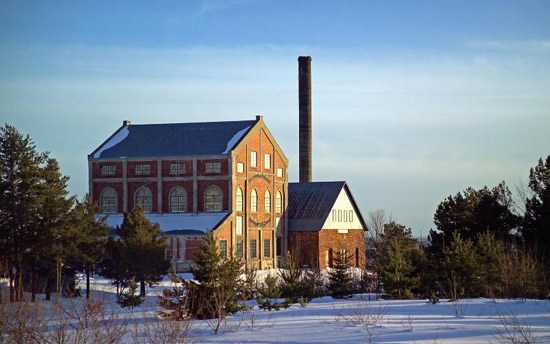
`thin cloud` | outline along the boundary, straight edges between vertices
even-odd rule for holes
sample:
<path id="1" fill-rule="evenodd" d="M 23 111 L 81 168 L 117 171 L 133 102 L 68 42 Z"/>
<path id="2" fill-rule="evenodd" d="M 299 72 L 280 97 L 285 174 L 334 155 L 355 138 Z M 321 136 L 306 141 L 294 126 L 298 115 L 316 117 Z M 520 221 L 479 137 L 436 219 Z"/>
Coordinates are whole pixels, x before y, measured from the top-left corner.
<path id="1" fill-rule="evenodd" d="M 528 51 L 535 52 L 550 52 L 550 40 L 537 40 L 532 39 L 532 40 L 501 41 L 495 40 L 473 40 L 466 42 L 466 47 L 469 48 L 479 49 L 494 50 L 511 51 L 524 52 Z"/>

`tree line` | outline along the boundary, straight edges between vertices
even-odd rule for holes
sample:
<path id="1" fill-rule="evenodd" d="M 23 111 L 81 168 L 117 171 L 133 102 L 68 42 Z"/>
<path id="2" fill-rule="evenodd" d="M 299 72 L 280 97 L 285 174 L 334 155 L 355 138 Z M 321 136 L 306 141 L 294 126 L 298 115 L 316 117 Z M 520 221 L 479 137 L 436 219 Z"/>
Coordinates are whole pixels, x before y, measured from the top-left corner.
<path id="1" fill-rule="evenodd" d="M 80 201 L 66 191 L 69 177 L 62 175 L 58 162 L 47 152 L 39 152 L 31 138 L 18 132 L 16 128 L 6 124 L 0 131 L 0 276 L 9 277 L 9 301 L 14 302 L 24 301 L 24 292 L 30 293 L 31 302 L 35 300 L 37 293 L 44 294 L 47 301 L 53 292 L 74 296 L 78 291 L 75 287 L 75 272 L 82 272 L 86 277 L 86 298 L 90 297 L 90 277 L 97 268 L 102 268 L 105 276 L 111 278 L 118 287 L 123 288 L 133 280 L 140 282 L 141 294 L 145 295 L 145 283 L 156 283 L 167 271 L 169 263 L 164 259 L 165 240 L 158 226 L 146 221 L 143 210 L 139 208 L 125 215 L 116 240 L 108 237 L 109 228 L 104 219 L 98 217 L 99 207 L 87 195 Z M 0 303 L 3 296 L 0 289 Z"/>
<path id="2" fill-rule="evenodd" d="M 509 189 L 504 182 L 492 188 L 484 187 L 478 190 L 470 188 L 444 199 L 438 206 L 434 215 L 435 228 L 430 230 L 428 243 L 421 243 L 413 237 L 411 229 L 387 218 L 382 210 L 370 212 L 367 245 L 368 269 L 374 272 L 370 282 L 371 290 L 384 291 L 392 298 L 428 297 L 434 300 L 441 296 L 455 300 L 464 297 L 478 297 L 545 298 L 549 297 L 550 255 L 550 155 L 544 161 L 542 157 L 529 173 L 529 185 L 519 193 L 524 197 L 516 203 Z"/>

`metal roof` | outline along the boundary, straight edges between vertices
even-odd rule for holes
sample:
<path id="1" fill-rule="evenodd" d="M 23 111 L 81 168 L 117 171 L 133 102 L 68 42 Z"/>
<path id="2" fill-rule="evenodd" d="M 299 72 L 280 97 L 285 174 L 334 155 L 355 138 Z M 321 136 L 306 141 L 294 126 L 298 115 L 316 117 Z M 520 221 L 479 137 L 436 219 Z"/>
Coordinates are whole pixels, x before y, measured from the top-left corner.
<path id="1" fill-rule="evenodd" d="M 121 127 L 99 147 L 91 153 L 91 157 L 98 159 L 128 157 L 126 158 L 173 156 L 216 155 L 226 155 L 234 148 L 257 121 L 234 121 L 190 123 L 154 124 L 133 124 Z"/>
<path id="2" fill-rule="evenodd" d="M 338 182 L 314 182 L 292 183 L 288 183 L 288 231 L 319 231 L 323 226 L 337 198 L 345 184 L 342 180 Z"/>
<path id="3" fill-rule="evenodd" d="M 288 183 L 288 231 L 320 231 L 327 219 L 342 189 L 346 190 L 347 194 L 364 229 L 367 230 L 367 226 L 353 197 L 346 182 L 342 181 L 337 181 L 333 182 L 314 182 L 292 183 Z"/>

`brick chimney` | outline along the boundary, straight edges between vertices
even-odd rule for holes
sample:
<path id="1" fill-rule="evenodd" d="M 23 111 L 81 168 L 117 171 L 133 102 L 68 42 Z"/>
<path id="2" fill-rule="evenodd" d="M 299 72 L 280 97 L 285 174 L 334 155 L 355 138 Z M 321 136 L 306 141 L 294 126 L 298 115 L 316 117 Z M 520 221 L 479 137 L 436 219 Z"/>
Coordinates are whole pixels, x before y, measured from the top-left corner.
<path id="1" fill-rule="evenodd" d="M 299 182 L 311 182 L 312 178 L 312 111 L 311 88 L 311 62 L 312 60 L 310 56 L 300 56 L 298 59 L 299 81 Z"/>

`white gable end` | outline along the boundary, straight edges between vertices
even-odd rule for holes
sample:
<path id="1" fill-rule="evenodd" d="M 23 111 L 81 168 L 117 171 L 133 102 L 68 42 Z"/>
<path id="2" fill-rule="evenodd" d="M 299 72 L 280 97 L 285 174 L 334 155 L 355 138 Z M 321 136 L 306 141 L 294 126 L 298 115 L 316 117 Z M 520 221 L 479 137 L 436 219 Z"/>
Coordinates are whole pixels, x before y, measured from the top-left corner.
<path id="1" fill-rule="evenodd" d="M 339 229 L 343 230 L 356 229 L 363 229 L 362 225 L 349 197 L 344 188 L 342 188 L 339 195 L 336 200 L 322 228 L 323 229 Z"/>

